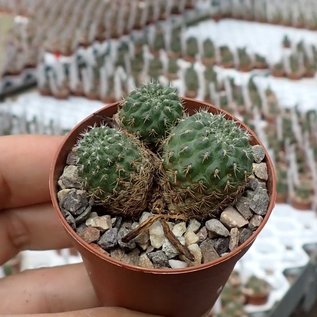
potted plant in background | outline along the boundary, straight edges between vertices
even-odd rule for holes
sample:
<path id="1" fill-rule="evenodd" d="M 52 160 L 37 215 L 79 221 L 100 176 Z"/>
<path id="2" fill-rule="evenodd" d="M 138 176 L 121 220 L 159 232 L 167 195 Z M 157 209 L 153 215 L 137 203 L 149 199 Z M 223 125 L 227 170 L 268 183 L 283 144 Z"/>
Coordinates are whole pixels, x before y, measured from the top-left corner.
<path id="1" fill-rule="evenodd" d="M 234 67 L 234 63 L 233 54 L 228 46 L 224 45 L 219 47 L 220 51 L 221 61 L 221 66 L 225 68 L 232 68 Z"/>
<path id="2" fill-rule="evenodd" d="M 185 78 L 184 78 L 186 89 L 186 97 L 193 98 L 194 98 L 198 95 L 197 94 L 199 87 L 199 81 L 197 72 L 192 64 L 191 66 L 186 69 L 185 72 Z"/>
<path id="3" fill-rule="evenodd" d="M 244 286 L 244 287 L 243 291 L 246 297 L 246 302 L 247 304 L 258 305 L 262 305 L 266 303 L 268 299 L 270 292 L 271 285 L 265 280 L 254 275 L 253 275 L 248 278 L 248 279 Z"/>
<path id="4" fill-rule="evenodd" d="M 197 38 L 192 36 L 193 37 L 189 37 L 186 41 L 186 56 L 184 56 L 184 59 L 190 62 L 194 62 L 198 53 L 198 43 Z"/>
<path id="5" fill-rule="evenodd" d="M 251 71 L 253 68 L 253 62 L 250 56 L 247 52 L 246 48 L 245 47 L 243 48 L 238 48 L 239 66 L 238 68 L 240 71 L 247 72 Z"/>
<path id="6" fill-rule="evenodd" d="M 215 62 L 215 49 L 213 41 L 210 39 L 206 39 L 203 43 L 203 52 L 202 63 L 207 67 L 208 67 L 212 66 Z"/>
<path id="7" fill-rule="evenodd" d="M 170 80 L 174 80 L 178 78 L 178 69 L 179 71 L 178 61 L 175 59 L 169 59 L 167 69 L 166 77 Z"/>
<path id="8" fill-rule="evenodd" d="M 285 76 L 285 68 L 283 62 L 280 62 L 273 64 L 271 71 L 272 76 L 280 78 Z"/>
<path id="9" fill-rule="evenodd" d="M 50 178 L 50 190 L 53 204 L 63 225 L 81 254 L 101 304 L 125 307 L 140 311 L 174 317 L 200 317 L 210 310 L 238 260 L 249 248 L 267 221 L 273 208 L 275 199 L 275 177 L 272 163 L 264 147 L 251 130 L 230 114 L 208 104 L 191 99 L 180 99 L 174 89 L 154 83 L 150 83 L 130 93 L 125 100 L 105 107 L 87 118 L 75 127 L 65 139 L 55 158 Z M 232 206 L 244 195 L 250 198 L 250 208 L 254 213 L 263 215 L 263 220 L 254 231 L 248 228 L 248 221 Z"/>
<path id="10" fill-rule="evenodd" d="M 260 54 L 257 54 L 256 52 L 255 56 L 255 60 L 254 67 L 257 69 L 264 69 L 268 68 L 268 65 L 265 57 Z"/>

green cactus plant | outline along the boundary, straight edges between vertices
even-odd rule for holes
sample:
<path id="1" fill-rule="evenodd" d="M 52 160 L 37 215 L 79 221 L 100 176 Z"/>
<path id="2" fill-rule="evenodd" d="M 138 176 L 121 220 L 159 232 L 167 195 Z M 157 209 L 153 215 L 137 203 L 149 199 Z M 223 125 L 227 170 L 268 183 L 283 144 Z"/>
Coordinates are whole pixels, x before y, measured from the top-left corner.
<path id="1" fill-rule="evenodd" d="M 172 32 L 170 47 L 170 51 L 175 55 L 179 55 L 181 52 L 181 47 L 180 30 L 178 29 L 174 29 Z"/>
<path id="2" fill-rule="evenodd" d="M 152 145 L 157 145 L 167 136 L 169 129 L 179 121 L 184 115 L 184 111 L 182 103 L 177 94 L 176 90 L 170 87 L 164 87 L 156 82 L 152 82 L 135 90 L 128 95 L 121 105 L 118 114 L 120 125 L 129 132 L 139 137 L 144 143 Z"/>
<path id="3" fill-rule="evenodd" d="M 284 49 L 285 48 L 290 48 L 291 46 L 291 42 L 289 36 L 286 34 L 285 34 L 282 41 Z"/>
<path id="4" fill-rule="evenodd" d="M 164 35 L 163 31 L 159 30 L 158 30 L 155 35 L 154 41 L 153 44 L 153 49 L 154 51 L 158 51 L 165 48 L 165 42 Z"/>
<path id="5" fill-rule="evenodd" d="M 162 61 L 158 58 L 154 57 L 156 58 L 151 59 L 150 63 L 149 64 L 149 68 L 148 73 L 150 77 L 151 78 L 157 80 L 162 73 L 163 66 Z"/>
<path id="6" fill-rule="evenodd" d="M 135 216 L 144 210 L 147 206 L 148 193 L 152 183 L 154 166 L 152 156 L 137 139 L 130 136 L 116 129 L 104 125 L 94 127 L 83 133 L 77 143 L 77 150 L 79 175 L 82 181 L 82 185 L 92 197 L 103 205 L 110 211 L 114 213 L 125 214 Z"/>
<path id="7" fill-rule="evenodd" d="M 193 66 L 193 65 L 186 69 L 185 74 L 185 84 L 187 91 L 197 92 L 197 91 L 199 87 L 198 76 L 196 71 Z"/>
<path id="8" fill-rule="evenodd" d="M 232 65 L 233 63 L 233 55 L 231 51 L 228 46 L 224 45 L 219 48 L 220 50 L 221 59 L 223 66 L 227 66 L 228 67 Z"/>
<path id="9" fill-rule="evenodd" d="M 198 51 L 198 41 L 197 41 L 196 37 L 189 37 L 186 42 L 186 53 L 188 57 L 193 58 L 197 55 Z"/>
<path id="10" fill-rule="evenodd" d="M 240 69 L 249 70 L 252 68 L 252 60 L 250 56 L 247 52 L 246 48 L 245 47 L 243 48 L 238 48 L 238 53 L 240 65 Z"/>
<path id="11" fill-rule="evenodd" d="M 164 196 L 171 212 L 180 213 L 188 217 L 205 218 L 213 215 L 233 202 L 243 190 L 252 171 L 253 156 L 248 134 L 238 126 L 235 122 L 220 115 L 214 115 L 205 111 L 201 111 L 182 120 L 171 131 L 169 137 L 164 141 L 162 154 L 163 166 L 166 176 L 163 180 Z"/>
<path id="12" fill-rule="evenodd" d="M 206 39 L 203 43 L 203 51 L 204 57 L 209 58 L 214 58 L 215 56 L 215 48 L 212 40 L 210 39 Z"/>

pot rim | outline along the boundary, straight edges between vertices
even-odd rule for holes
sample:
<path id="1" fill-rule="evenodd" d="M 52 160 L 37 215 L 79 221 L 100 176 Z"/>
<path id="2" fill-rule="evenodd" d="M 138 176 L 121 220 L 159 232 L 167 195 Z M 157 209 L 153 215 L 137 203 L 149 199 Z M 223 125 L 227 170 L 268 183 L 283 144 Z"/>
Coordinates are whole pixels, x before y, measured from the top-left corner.
<path id="1" fill-rule="evenodd" d="M 252 130 L 235 116 L 224 110 L 220 109 L 213 105 L 205 102 L 190 98 L 182 97 L 183 104 L 187 102 L 194 103 L 201 105 L 200 109 L 204 109 L 213 108 L 216 113 L 224 114 L 226 118 L 233 120 L 245 130 L 249 132 L 252 140 L 252 143 L 261 145 L 265 151 L 265 161 L 271 173 L 270 186 L 268 189 L 270 200 L 267 211 L 260 225 L 251 235 L 246 241 L 229 253 L 213 261 L 206 263 L 189 267 L 177 269 L 164 269 L 146 268 L 122 262 L 111 257 L 108 254 L 99 252 L 92 246 L 83 240 L 66 221 L 60 209 L 57 197 L 57 190 L 54 176 L 56 172 L 57 165 L 56 164 L 58 158 L 63 151 L 68 141 L 69 136 L 73 134 L 78 134 L 77 129 L 80 127 L 89 119 L 100 116 L 99 112 L 103 112 L 106 109 L 111 108 L 120 104 L 120 101 L 105 105 L 85 118 L 75 125 L 71 131 L 66 135 L 64 140 L 60 145 L 55 155 L 50 168 L 49 183 L 49 189 L 52 202 L 54 208 L 65 229 L 76 242 L 89 252 L 100 258 L 102 260 L 109 262 L 114 265 L 134 271 L 152 274 L 157 274 L 172 275 L 188 273 L 204 270 L 222 263 L 236 256 L 253 243 L 267 222 L 274 208 L 276 199 L 276 176 L 274 166 L 267 150 L 263 144 Z"/>

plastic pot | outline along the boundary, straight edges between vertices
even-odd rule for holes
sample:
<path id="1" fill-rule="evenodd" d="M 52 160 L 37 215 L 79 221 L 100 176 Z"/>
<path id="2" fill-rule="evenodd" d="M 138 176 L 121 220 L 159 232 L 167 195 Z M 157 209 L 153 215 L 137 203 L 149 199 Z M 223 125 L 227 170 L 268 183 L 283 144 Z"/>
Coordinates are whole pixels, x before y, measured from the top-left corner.
<path id="1" fill-rule="evenodd" d="M 274 207 L 276 195 L 276 180 L 272 162 L 267 152 L 265 160 L 268 167 L 269 180 L 267 184 L 270 201 L 267 213 L 263 221 L 259 227 L 248 240 L 228 254 L 212 262 L 182 269 L 147 269 L 120 262 L 108 256 L 106 252 L 101 252 L 81 239 L 65 220 L 60 210 L 57 198 L 57 181 L 62 172 L 65 165 L 67 155 L 75 144 L 81 132 L 95 123 L 100 123 L 107 117 L 112 117 L 117 111 L 118 103 L 114 103 L 103 108 L 89 116 L 75 127 L 67 136 L 56 154 L 51 170 L 49 183 L 52 202 L 60 220 L 72 240 L 75 247 L 81 254 L 95 290 L 101 304 L 105 306 L 118 306 L 168 317 L 205 317 L 214 304 L 234 267 L 236 263 L 248 250 L 266 223 Z M 227 119 L 234 120 L 251 134 L 251 144 L 262 144 L 253 132 L 237 119 L 228 113 L 206 103 L 187 98 L 183 98 L 184 105 L 188 113 L 192 114 L 198 110 L 203 108 L 211 112 L 224 114 Z"/>

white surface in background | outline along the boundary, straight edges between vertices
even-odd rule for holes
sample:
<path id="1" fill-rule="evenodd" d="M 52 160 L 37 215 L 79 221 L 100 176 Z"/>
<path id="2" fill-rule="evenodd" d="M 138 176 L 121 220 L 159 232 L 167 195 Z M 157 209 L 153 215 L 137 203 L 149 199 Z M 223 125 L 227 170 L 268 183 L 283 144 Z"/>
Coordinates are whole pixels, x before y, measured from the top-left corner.
<path id="1" fill-rule="evenodd" d="M 279 102 L 282 106 L 291 107 L 297 105 L 304 111 L 311 109 L 317 109 L 317 77 L 313 78 L 297 80 L 296 81 L 285 78 L 276 78 L 267 74 L 262 71 L 256 71 L 248 73 L 239 71 L 234 69 L 226 69 L 216 66 L 215 69 L 220 75 L 234 77 L 237 84 L 245 84 L 252 75 L 255 82 L 259 87 L 270 87 L 274 91 Z M 316 38 L 317 40 L 317 33 Z"/>
<path id="2" fill-rule="evenodd" d="M 70 129 L 87 116 L 99 109 L 104 105 L 101 101 L 94 101 L 78 97 L 70 97 L 65 100 L 58 100 L 52 97 L 45 96 L 41 96 L 38 92 L 34 91 L 19 96 L 13 100 L 8 99 L 5 103 L 0 103 L 0 110 L 7 111 L 15 115 L 26 115 L 26 120 L 32 120 L 33 117 L 37 117 L 43 125 L 48 125 L 51 119 L 63 129 Z"/>
<path id="3" fill-rule="evenodd" d="M 63 249 L 59 255 L 55 250 L 45 251 L 25 251 L 21 252 L 22 261 L 21 262 L 21 269 L 22 271 L 30 269 L 34 269 L 46 267 L 61 266 L 59 265 L 73 264 L 83 262 L 80 256 L 71 255 L 67 249 Z"/>
<path id="4" fill-rule="evenodd" d="M 287 204 L 277 204 L 272 213 L 267 223 L 247 253 L 237 264 L 236 268 L 240 273 L 244 282 L 252 274 L 265 279 L 269 282 L 273 289 L 266 304 L 257 306 L 247 305 L 245 308 L 248 313 L 264 311 L 269 309 L 278 301 L 283 297 L 290 287 L 289 283 L 283 273 L 285 269 L 301 267 L 307 265 L 309 257 L 302 247 L 309 243 L 317 243 L 317 217 L 315 212 L 309 210 L 305 211 L 300 211 Z"/>
<path id="5" fill-rule="evenodd" d="M 217 46 L 226 45 L 233 49 L 242 47 L 246 47 L 249 52 L 257 53 L 263 55 L 272 63 L 279 62 L 285 51 L 282 47 L 283 36 L 288 35 L 292 42 L 295 44 L 302 40 L 307 44 L 317 45 L 317 39 L 316 32 L 308 30 L 275 25 L 229 19 L 224 19 L 217 22 L 212 20 L 202 22 L 195 26 L 189 27 L 186 31 L 186 36 L 194 35 L 203 40 L 207 38 L 211 38 Z"/>

